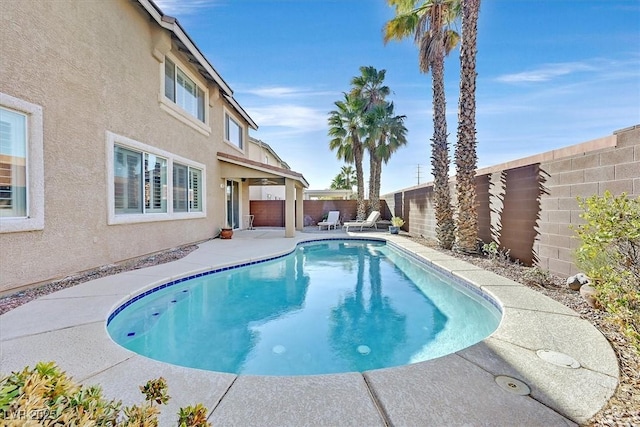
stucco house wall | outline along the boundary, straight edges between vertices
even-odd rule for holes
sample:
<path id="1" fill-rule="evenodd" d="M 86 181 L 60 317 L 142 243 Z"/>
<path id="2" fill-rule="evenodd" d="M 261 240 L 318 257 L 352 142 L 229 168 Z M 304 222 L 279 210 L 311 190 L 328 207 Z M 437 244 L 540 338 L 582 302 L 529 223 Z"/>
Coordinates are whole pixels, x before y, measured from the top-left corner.
<path id="1" fill-rule="evenodd" d="M 44 200 L 32 209 L 44 209 L 43 225 L 27 231 L 9 231 L 9 221 L 0 217 L 0 293 L 98 266 L 213 237 L 225 222 L 225 191 L 216 156 L 217 151 L 246 156 L 246 148 L 241 150 L 224 141 L 224 114 L 229 113 L 242 125 L 244 141 L 248 140 L 249 123 L 234 107 L 215 82 L 207 81 L 194 65 L 179 51 L 170 31 L 161 27 L 138 2 L 129 0 L 91 1 L 36 1 L 4 0 L 0 15 L 0 91 L 4 100 L 17 99 L 41 108 Z M 143 144 L 202 166 L 205 179 L 204 209 L 202 213 L 118 224 L 110 223 L 110 210 L 109 153 L 113 151 L 112 138 Z M 161 102 L 164 93 L 163 72 L 165 55 L 170 55 L 196 83 L 208 91 L 206 126 L 194 125 Z M 243 203 L 248 211 L 248 187 L 243 186 Z"/>

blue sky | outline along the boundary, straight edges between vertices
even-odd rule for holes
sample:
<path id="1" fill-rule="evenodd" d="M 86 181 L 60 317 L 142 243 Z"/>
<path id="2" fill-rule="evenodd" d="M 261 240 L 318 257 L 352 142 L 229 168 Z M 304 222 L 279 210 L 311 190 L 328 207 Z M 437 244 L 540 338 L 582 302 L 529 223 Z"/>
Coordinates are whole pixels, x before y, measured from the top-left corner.
<path id="1" fill-rule="evenodd" d="M 382 171 L 382 193 L 416 185 L 419 165 L 421 183 L 430 181 L 430 139 L 433 131 L 432 120 L 431 76 L 418 72 L 417 49 L 411 40 L 382 44 L 382 26 L 394 14 L 384 0 L 156 0 L 156 4 L 166 13 L 177 18 L 185 30 L 234 91 L 234 96 L 261 128 L 251 135 L 270 144 L 293 169 L 304 174 L 313 189 L 326 189 L 343 164 L 328 147 L 327 116 L 362 65 L 386 70 L 386 84 L 391 88 L 396 114 L 407 115 L 408 144 L 397 152 Z M 640 2 L 632 0 L 483 0 L 478 25 L 477 90 L 478 167 L 484 167 L 609 135 L 617 130 L 640 123 Z M 445 63 L 449 139 L 452 156 L 457 131 L 457 102 L 459 79 L 459 52 L 457 48 Z"/>

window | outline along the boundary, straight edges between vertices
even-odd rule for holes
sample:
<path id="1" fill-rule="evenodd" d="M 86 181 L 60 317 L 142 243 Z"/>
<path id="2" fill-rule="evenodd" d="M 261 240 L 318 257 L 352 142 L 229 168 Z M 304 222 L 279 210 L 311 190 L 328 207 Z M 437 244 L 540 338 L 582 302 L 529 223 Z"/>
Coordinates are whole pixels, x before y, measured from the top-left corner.
<path id="1" fill-rule="evenodd" d="M 116 145 L 114 153 L 115 158 L 114 181 L 114 198 L 116 214 L 147 213 L 167 213 L 166 196 L 167 178 L 166 174 L 167 166 L 167 160 L 152 154 L 138 152 Z"/>
<path id="2" fill-rule="evenodd" d="M 227 113 L 225 113 L 225 139 L 230 143 L 241 149 L 243 148 L 243 128 Z"/>
<path id="3" fill-rule="evenodd" d="M 40 230 L 44 228 L 44 177 L 42 125 L 42 108 L 38 106 L 0 92 L 0 219 L 0 232 L 11 232 L 35 230 Z"/>
<path id="4" fill-rule="evenodd" d="M 202 212 L 202 207 L 201 198 L 202 200 L 201 187 L 202 173 L 200 170 L 176 163 L 174 163 L 173 172 L 173 187 L 174 193 L 173 204 L 174 212 Z"/>
<path id="5" fill-rule="evenodd" d="M 165 57 L 165 77 L 164 75 L 165 96 L 191 115 L 204 123 L 205 121 L 205 92 L 172 61 Z"/>
<path id="6" fill-rule="evenodd" d="M 3 108 L 0 108 L 0 217 L 27 217 L 27 181 L 26 177 L 27 163 L 26 115 Z"/>
<path id="7" fill-rule="evenodd" d="M 107 132 L 107 142 L 109 173 L 109 224 L 131 223 L 201 217 L 205 216 L 204 197 L 206 191 L 204 183 L 205 166 L 146 144 Z"/>

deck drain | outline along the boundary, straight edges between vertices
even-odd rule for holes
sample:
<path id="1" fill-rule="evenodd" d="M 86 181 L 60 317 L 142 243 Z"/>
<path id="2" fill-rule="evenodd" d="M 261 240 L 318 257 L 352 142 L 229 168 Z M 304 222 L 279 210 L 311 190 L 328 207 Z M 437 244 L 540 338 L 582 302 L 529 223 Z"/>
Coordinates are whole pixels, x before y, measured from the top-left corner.
<path id="1" fill-rule="evenodd" d="M 575 369 L 581 366 L 579 362 L 572 357 L 566 354 L 553 351 L 549 350 L 539 350 L 535 353 L 539 356 L 538 357 L 545 361 L 560 367 L 571 368 Z"/>
<path id="2" fill-rule="evenodd" d="M 523 396 L 530 394 L 530 389 L 528 385 L 521 381 L 517 379 L 507 376 L 496 376 L 495 379 L 496 383 L 503 389 L 511 393 Z"/>

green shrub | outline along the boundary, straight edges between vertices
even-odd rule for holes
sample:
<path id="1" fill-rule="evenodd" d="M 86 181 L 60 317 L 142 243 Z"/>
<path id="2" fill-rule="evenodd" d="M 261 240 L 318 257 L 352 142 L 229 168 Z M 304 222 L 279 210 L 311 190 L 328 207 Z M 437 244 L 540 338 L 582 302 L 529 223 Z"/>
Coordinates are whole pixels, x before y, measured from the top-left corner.
<path id="1" fill-rule="evenodd" d="M 505 248 L 501 249 L 496 242 L 492 241 L 493 242 L 483 244 L 481 248 L 483 254 L 490 259 L 496 261 L 507 262 L 511 262 L 510 255 L 510 249 Z"/>
<path id="2" fill-rule="evenodd" d="M 574 228 L 582 243 L 576 251 L 577 266 L 590 277 L 597 292 L 596 298 L 605 309 L 613 315 L 625 334 L 631 339 L 636 348 L 640 351 L 640 197 L 630 200 L 625 193 L 614 198 L 608 191 L 602 197 L 594 196 L 584 199 L 578 198 L 579 205 L 584 211 L 581 215 L 585 223 Z"/>
<path id="3" fill-rule="evenodd" d="M 98 386 L 85 387 L 76 383 L 52 362 L 46 363 L 40 362 L 34 369 L 26 368 L 19 372 L 15 372 L 0 379 L 0 418 L 9 426 L 85 426 L 154 427 L 158 425 L 157 417 L 160 412 L 157 405 L 166 404 L 170 398 L 167 394 L 167 382 L 162 378 L 148 381 L 146 385 L 139 388 L 145 396 L 145 404 L 122 408 L 122 401 L 106 400 L 102 395 L 102 390 Z M 199 404 L 194 407 L 181 408 L 178 415 L 178 426 L 183 427 L 207 427 L 211 425 L 206 421 L 207 409 Z"/>

